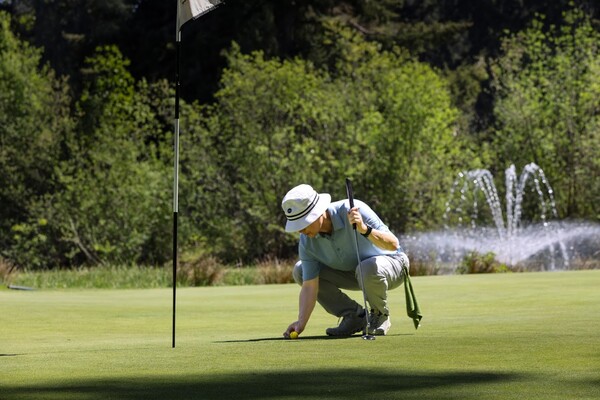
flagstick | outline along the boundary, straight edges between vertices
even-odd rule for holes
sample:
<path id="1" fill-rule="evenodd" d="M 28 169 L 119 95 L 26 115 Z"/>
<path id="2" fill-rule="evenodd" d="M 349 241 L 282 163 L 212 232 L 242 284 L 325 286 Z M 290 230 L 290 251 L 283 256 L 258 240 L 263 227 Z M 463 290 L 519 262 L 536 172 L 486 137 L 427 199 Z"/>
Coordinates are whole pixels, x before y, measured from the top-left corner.
<path id="1" fill-rule="evenodd" d="M 176 41 L 176 56 L 177 60 L 175 110 L 175 125 L 174 148 L 174 181 L 173 216 L 173 298 L 172 347 L 175 348 L 175 335 L 176 313 L 176 294 L 177 278 L 178 244 L 177 232 L 178 214 L 178 191 L 179 169 L 179 90 L 180 86 L 179 77 L 180 51 L 180 41 Z"/>
<path id="2" fill-rule="evenodd" d="M 175 102 L 174 167 L 173 212 L 173 302 L 172 337 L 172 348 L 175 348 L 176 310 L 177 263 L 178 253 L 177 231 L 178 211 L 179 156 L 179 108 L 180 86 L 180 58 L 181 26 L 192 19 L 196 19 L 209 12 L 222 3 L 222 0 L 177 0 L 176 39 L 176 85 Z"/>
<path id="3" fill-rule="evenodd" d="M 179 108 L 180 86 L 180 49 L 181 37 L 179 21 L 180 9 L 180 2 L 178 1 L 177 13 L 176 50 L 176 67 L 175 108 L 174 161 L 173 208 L 173 273 L 172 282 L 173 290 L 172 331 L 172 348 L 175 348 L 176 343 L 175 339 L 176 335 L 176 297 L 177 275 L 178 253 L 178 239 L 177 235 L 178 229 L 178 198 L 179 164 Z"/>

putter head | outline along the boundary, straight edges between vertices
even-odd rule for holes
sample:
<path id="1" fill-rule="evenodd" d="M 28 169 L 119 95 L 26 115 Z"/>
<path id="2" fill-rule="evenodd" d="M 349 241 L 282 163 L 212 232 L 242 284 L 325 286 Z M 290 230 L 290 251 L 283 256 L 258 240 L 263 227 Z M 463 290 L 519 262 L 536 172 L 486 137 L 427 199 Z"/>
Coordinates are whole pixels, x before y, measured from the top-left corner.
<path id="1" fill-rule="evenodd" d="M 362 334 L 362 339 L 365 340 L 375 340 L 375 336 L 373 335 L 364 334 L 363 336 Z"/>

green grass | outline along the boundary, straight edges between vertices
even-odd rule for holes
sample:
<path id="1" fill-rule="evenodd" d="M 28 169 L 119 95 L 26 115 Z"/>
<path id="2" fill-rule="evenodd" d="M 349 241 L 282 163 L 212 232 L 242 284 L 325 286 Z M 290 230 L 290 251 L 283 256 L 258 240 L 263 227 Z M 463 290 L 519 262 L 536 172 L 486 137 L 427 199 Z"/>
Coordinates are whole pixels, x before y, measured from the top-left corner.
<path id="1" fill-rule="evenodd" d="M 167 289 L 111 290 L 55 290 L 21 291 L 0 290 L 1 317 L 0 330 L 0 399 L 27 399 L 325 399 L 597 399 L 600 395 L 600 271 L 414 277 L 413 282 L 424 316 L 422 327 L 416 332 L 405 313 L 402 287 L 392 292 L 393 326 L 389 336 L 370 342 L 355 338 L 332 340 L 322 336 L 325 328 L 337 322 L 318 307 L 305 333 L 296 341 L 279 339 L 282 332 L 296 317 L 298 286 L 288 285 L 188 288 L 178 290 L 177 348 L 171 349 L 171 291 Z M 354 291 L 351 296 L 360 300 L 360 293 Z"/>

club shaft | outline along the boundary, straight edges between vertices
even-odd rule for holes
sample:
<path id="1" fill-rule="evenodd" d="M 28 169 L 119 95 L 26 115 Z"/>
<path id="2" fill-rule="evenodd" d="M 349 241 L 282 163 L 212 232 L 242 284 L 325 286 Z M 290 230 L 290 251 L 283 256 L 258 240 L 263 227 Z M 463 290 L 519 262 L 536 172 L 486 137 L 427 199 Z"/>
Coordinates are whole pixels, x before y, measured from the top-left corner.
<path id="1" fill-rule="evenodd" d="M 364 280 L 361 267 L 361 262 L 359 250 L 358 233 L 356 224 L 353 224 L 354 235 L 355 243 L 356 256 L 358 264 L 357 266 L 359 278 L 359 283 L 362 291 L 363 297 L 365 314 L 366 326 L 364 332 L 363 332 L 366 337 L 370 326 L 368 317 L 369 313 L 367 302 L 367 298 L 364 284 Z M 354 207 L 353 191 L 351 181 L 346 177 L 346 189 L 349 202 L 351 210 Z"/>
<path id="2" fill-rule="evenodd" d="M 357 267 L 359 276 L 360 284 L 362 290 L 364 305 L 365 313 L 366 327 L 364 332 L 365 336 L 368 332 L 370 326 L 368 316 L 369 312 L 367 304 L 367 298 L 365 289 L 364 284 L 364 280 L 361 267 L 361 263 L 360 256 L 358 248 L 358 238 L 356 228 L 354 231 L 355 241 L 356 247 L 355 245 L 356 250 L 358 265 Z"/>

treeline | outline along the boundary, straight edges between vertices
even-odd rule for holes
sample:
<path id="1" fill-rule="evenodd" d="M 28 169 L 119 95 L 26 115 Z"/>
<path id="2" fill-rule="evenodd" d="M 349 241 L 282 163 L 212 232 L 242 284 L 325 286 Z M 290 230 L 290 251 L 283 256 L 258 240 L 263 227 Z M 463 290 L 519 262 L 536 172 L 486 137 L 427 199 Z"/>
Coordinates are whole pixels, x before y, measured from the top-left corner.
<path id="1" fill-rule="evenodd" d="M 513 162 L 519 170 L 532 160 L 542 167 L 554 188 L 560 218 L 599 219 L 600 175 L 600 33 L 586 12 L 570 6 L 556 26 L 538 15 L 522 30 L 504 35 L 498 55 L 453 69 L 436 67 L 397 43 L 373 39 L 355 19 L 319 18 L 319 56 L 273 57 L 266 51 L 245 51 L 234 41 L 223 54 L 226 63 L 210 101 L 184 101 L 181 113 L 182 150 L 180 186 L 181 248 L 197 257 L 214 257 L 226 263 L 247 262 L 269 257 L 292 257 L 297 239 L 284 233 L 280 202 L 287 189 L 303 181 L 338 198 L 344 197 L 343 177 L 352 177 L 357 197 L 370 203 L 397 233 L 440 228 L 449 188 L 459 170 L 488 167 L 497 177 L 501 189 L 504 169 Z M 0 258 L 24 268 L 50 268 L 68 266 L 132 263 L 161 265 L 171 258 L 172 148 L 174 93 L 168 79 L 134 78 L 130 62 L 116 45 L 99 46 L 84 62 L 77 84 L 58 74 L 43 61 L 42 50 L 15 36 L 15 18 L 0 12 Z M 484 124 L 477 118 L 477 102 L 485 80 L 491 111 Z"/>

